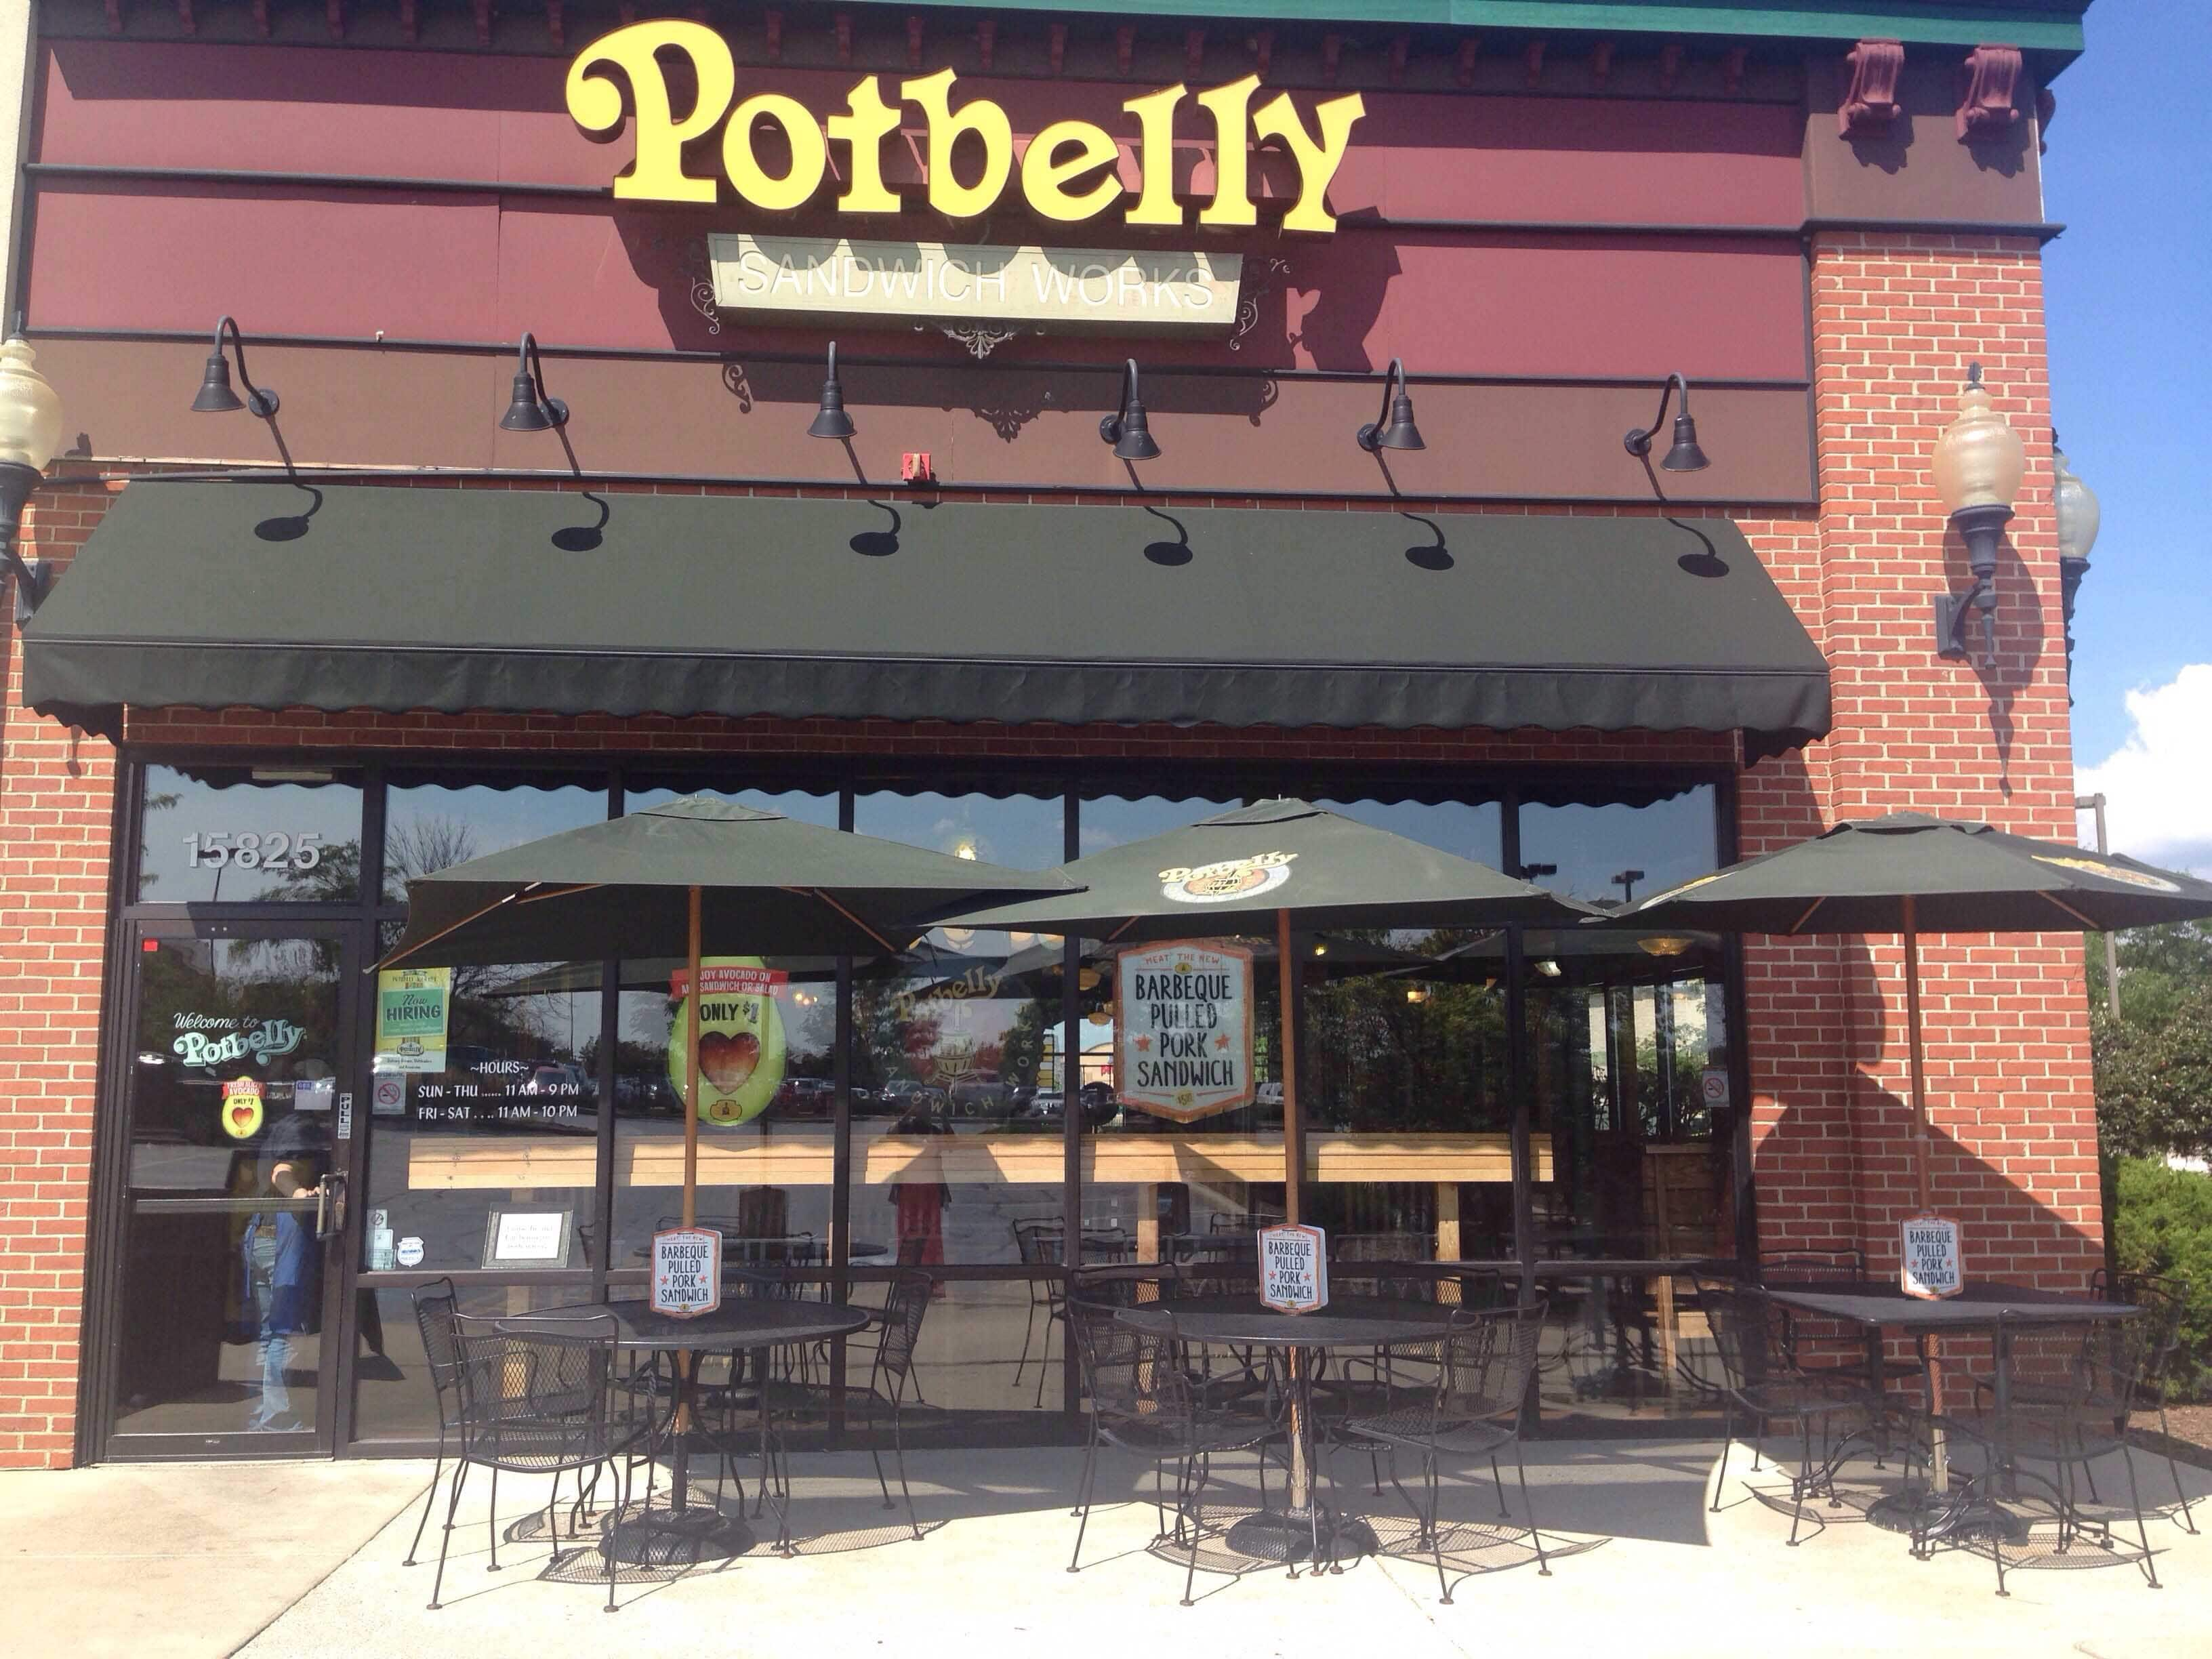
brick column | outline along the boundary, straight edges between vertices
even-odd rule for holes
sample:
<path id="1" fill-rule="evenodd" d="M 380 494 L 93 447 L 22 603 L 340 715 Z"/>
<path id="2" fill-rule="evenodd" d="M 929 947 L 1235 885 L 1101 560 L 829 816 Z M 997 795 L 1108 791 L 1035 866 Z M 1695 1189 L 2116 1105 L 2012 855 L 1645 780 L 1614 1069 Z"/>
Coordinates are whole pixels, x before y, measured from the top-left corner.
<path id="1" fill-rule="evenodd" d="M 1807 755 L 1761 764 L 1744 778 L 1742 842 L 1746 856 L 1784 844 L 1822 823 L 1903 810 L 1984 819 L 2010 830 L 2071 842 L 2073 784 L 2052 503 L 2048 375 L 2037 244 L 2023 237 L 1841 231 L 1814 238 L 1812 276 L 1820 510 L 1816 544 L 1773 544 L 1774 567 L 1832 663 L 1835 733 Z M 1936 935 L 1922 948 L 1929 1097 L 1936 1137 L 1936 1204 L 1966 1223 L 1969 1273 L 2077 1288 L 2102 1258 L 2102 1229 L 2081 939 L 2056 935 Z M 1877 1273 L 1894 1272 L 1898 1221 L 1914 1208 L 1901 949 L 1894 938 L 1751 941 L 1746 985 L 1753 1025 L 1753 1131 L 1765 1249 L 1858 1242 Z M 2028 469 L 1998 568 L 1998 662 L 1994 671 L 1935 655 L 1930 599 L 1967 584 L 1965 554 L 1927 480 L 1928 457 L 1972 360 L 1980 362 L 1997 405 L 2027 443 Z"/>
<path id="2" fill-rule="evenodd" d="M 71 1462 L 77 1392 L 95 1086 L 105 954 L 115 764 L 112 745 L 24 710 L 11 587 L 0 620 L 0 664 L 7 694 L 0 707 L 0 1467 L 61 1467 Z M 97 485 L 42 487 L 25 517 L 26 554 L 65 561 L 104 510 L 106 493 Z"/>

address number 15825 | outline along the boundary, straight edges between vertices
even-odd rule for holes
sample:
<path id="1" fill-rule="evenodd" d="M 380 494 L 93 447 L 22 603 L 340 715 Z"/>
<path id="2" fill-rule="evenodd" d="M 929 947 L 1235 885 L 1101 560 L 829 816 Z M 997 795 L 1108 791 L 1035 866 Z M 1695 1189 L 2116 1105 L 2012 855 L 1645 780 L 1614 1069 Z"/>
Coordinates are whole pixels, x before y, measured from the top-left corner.
<path id="1" fill-rule="evenodd" d="M 184 836 L 190 867 L 309 870 L 316 868 L 321 861 L 320 833 L 301 833 L 245 831 L 234 833 L 196 833 Z"/>

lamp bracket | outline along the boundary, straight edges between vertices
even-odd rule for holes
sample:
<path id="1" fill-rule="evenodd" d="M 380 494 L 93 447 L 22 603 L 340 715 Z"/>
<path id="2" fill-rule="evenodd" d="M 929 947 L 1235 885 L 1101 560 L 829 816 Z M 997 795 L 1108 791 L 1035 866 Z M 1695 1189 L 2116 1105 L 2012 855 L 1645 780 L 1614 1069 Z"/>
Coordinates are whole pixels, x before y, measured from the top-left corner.
<path id="1" fill-rule="evenodd" d="M 44 561 L 27 562 L 17 550 L 21 514 L 32 490 L 42 481 L 44 473 L 22 463 L 0 463 L 0 564 L 15 579 L 15 621 L 19 625 L 34 613 L 48 591 L 48 574 Z"/>

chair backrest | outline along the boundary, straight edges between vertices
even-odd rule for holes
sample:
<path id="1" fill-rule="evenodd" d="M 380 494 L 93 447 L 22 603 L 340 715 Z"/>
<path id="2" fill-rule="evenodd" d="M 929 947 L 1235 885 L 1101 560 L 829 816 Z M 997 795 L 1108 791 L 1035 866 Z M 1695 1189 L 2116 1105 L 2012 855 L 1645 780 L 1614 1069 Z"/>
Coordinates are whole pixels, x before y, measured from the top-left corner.
<path id="1" fill-rule="evenodd" d="M 559 1320 L 526 1325 L 512 1316 L 453 1316 L 460 1349 L 464 1434 L 471 1438 L 489 1434 L 499 1442 L 499 1462 L 546 1468 L 598 1455 L 607 1441 L 609 1387 L 617 1353 L 617 1322 L 611 1313 L 563 1315 Z M 501 1430 L 527 1426 L 532 1432 L 526 1443 L 499 1434 Z"/>
<path id="2" fill-rule="evenodd" d="M 1069 1275 L 1069 1297 L 1097 1306 L 1124 1307 L 1170 1297 L 1183 1292 L 1183 1269 L 1176 1263 L 1117 1262 L 1076 1267 Z"/>
<path id="3" fill-rule="evenodd" d="M 1173 1318 L 1169 1317 L 1165 1334 L 1139 1332 L 1119 1323 L 1115 1305 L 1070 1299 L 1067 1322 L 1078 1353 L 1083 1393 L 1101 1419 L 1108 1423 L 1141 1423 L 1152 1431 L 1192 1432 L 1195 1419 L 1194 1397 Z"/>
<path id="4" fill-rule="evenodd" d="M 1538 1361 L 1540 1343 L 1548 1309 L 1547 1299 L 1540 1294 L 1527 1304 L 1480 1311 L 1455 1320 L 1439 1345 L 1437 1402 L 1438 1423 L 1502 1422 L 1518 1417 Z"/>
<path id="5" fill-rule="evenodd" d="M 1759 1283 L 1768 1285 L 1829 1282 L 1866 1283 L 1868 1276 L 1863 1250 L 1855 1248 L 1839 1248 L 1818 1250 L 1762 1253 L 1758 1261 Z"/>
<path id="6" fill-rule="evenodd" d="M 878 1378 L 889 1378 L 894 1385 L 893 1398 L 899 1398 L 911 1371 L 920 1331 L 931 1302 L 933 1281 L 927 1273 L 901 1273 L 891 1283 L 882 1312 L 881 1338 L 877 1347 L 873 1368 Z"/>
<path id="7" fill-rule="evenodd" d="M 1362 1277 L 1362 1282 L 1371 1280 L 1374 1294 L 1387 1298 L 1455 1304 L 1471 1310 L 1498 1307 L 1506 1302 L 1502 1270 L 1434 1262 L 1404 1262 Z M 1333 1295 L 1351 1280 L 1340 1281 L 1332 1267 L 1331 1286 Z"/>
<path id="8" fill-rule="evenodd" d="M 2008 1314 L 1999 1318 L 1997 1352 L 2011 1387 L 2006 1391 L 2008 1408 L 2044 1419 L 2057 1413 L 2092 1421 L 2124 1418 L 2132 1407 L 2155 1334 L 2151 1319 L 2140 1314 L 2117 1320 L 2037 1321 Z"/>
<path id="9" fill-rule="evenodd" d="M 455 1323 L 458 1315 L 456 1287 L 450 1277 L 442 1277 L 414 1289 L 410 1293 L 442 1429 L 451 1429 L 458 1419 L 461 1382 L 461 1344 Z"/>
<path id="10" fill-rule="evenodd" d="M 1059 1266 L 1064 1260 L 1064 1233 L 1058 1219 L 1018 1219 L 1010 1224 L 1020 1261 L 1030 1267 Z"/>
<path id="11" fill-rule="evenodd" d="M 1782 1310 L 1760 1287 L 1699 1273 L 1694 1276 L 1700 1307 L 1705 1316 L 1729 1387 L 1740 1390 L 1796 1369 L 1790 1357 L 1788 1326 Z"/>
<path id="12" fill-rule="evenodd" d="M 2141 1384 L 2155 1392 L 2162 1392 L 2180 1340 L 2187 1287 L 2185 1281 L 2176 1277 L 2123 1271 L 2113 1273 L 2100 1267 L 2091 1277 L 2092 1297 L 2131 1304 L 2142 1308 L 2148 1328 Z"/>

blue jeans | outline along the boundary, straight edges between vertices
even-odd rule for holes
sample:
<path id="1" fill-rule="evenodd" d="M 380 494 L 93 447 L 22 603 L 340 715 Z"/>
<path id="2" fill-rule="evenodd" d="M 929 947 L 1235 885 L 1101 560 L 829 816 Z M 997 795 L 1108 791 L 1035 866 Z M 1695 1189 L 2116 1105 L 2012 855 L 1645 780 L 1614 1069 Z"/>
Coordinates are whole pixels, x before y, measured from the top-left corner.
<path id="1" fill-rule="evenodd" d="M 256 1431 L 303 1427 L 290 1419 L 291 1399 L 284 1376 L 294 1346 L 295 1333 L 272 1329 L 270 1322 L 270 1289 L 264 1282 L 255 1286 L 259 1315 L 258 1357 L 261 1374 L 259 1399 L 247 1423 L 249 1429 Z"/>

